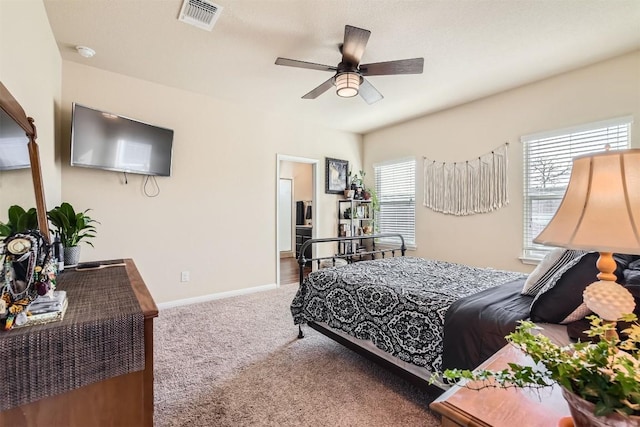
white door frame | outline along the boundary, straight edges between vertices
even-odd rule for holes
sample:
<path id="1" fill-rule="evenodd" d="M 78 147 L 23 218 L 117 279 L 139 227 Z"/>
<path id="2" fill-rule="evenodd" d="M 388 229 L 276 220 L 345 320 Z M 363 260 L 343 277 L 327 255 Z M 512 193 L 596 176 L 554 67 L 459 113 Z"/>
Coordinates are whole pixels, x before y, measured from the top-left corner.
<path id="1" fill-rule="evenodd" d="M 282 258 L 285 255 L 291 258 L 295 253 L 295 232 L 296 228 L 295 209 L 295 203 L 294 196 L 295 192 L 294 185 L 294 178 L 279 178 L 279 191 L 282 191 L 282 182 L 285 181 L 289 183 L 290 189 L 289 187 L 290 194 L 288 199 L 289 211 L 288 231 L 289 241 L 289 248 L 287 251 L 283 251 L 280 247 L 280 243 L 285 243 L 281 240 L 286 235 L 282 229 L 278 230 L 283 232 L 283 235 L 278 235 L 280 240 L 278 248 L 280 252 L 279 256 Z M 278 218 L 283 219 L 286 213 L 282 211 L 282 199 L 279 197 L 278 214 Z M 282 193 L 278 196 L 282 197 Z M 283 225 L 278 221 L 279 225 Z"/>
<path id="2" fill-rule="evenodd" d="M 319 163 L 319 159 L 306 158 L 281 154 L 277 154 L 276 177 L 276 207 L 275 230 L 276 241 L 275 248 L 276 278 L 276 286 L 280 288 L 280 263 L 279 220 L 279 191 L 280 169 L 280 162 L 285 161 L 297 163 L 304 163 L 312 165 L 312 215 L 313 221 L 312 234 L 312 238 L 316 237 L 319 222 L 317 217 L 319 196 L 318 179 L 318 172 L 317 168 Z"/>

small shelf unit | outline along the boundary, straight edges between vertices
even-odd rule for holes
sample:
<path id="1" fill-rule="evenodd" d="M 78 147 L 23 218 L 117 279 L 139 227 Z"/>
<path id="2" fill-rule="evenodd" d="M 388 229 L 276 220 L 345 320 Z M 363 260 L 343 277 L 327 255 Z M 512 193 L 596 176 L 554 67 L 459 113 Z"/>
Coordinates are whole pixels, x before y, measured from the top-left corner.
<path id="1" fill-rule="evenodd" d="M 349 237 L 364 236 L 373 232 L 375 217 L 372 200 L 344 199 L 338 201 L 338 207 L 337 212 L 338 218 L 338 226 L 337 233 L 338 237 Z M 365 251 L 370 251 L 375 248 L 367 246 L 375 246 L 373 239 L 365 239 L 339 243 L 338 250 L 338 255 L 356 255 L 360 252 Z"/>

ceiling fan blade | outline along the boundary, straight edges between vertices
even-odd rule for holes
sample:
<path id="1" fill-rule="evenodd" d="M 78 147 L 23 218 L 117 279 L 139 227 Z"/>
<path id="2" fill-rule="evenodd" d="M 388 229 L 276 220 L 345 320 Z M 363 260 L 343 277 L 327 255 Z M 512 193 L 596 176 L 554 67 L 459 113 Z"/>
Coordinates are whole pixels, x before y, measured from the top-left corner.
<path id="1" fill-rule="evenodd" d="M 343 61 L 355 66 L 359 64 L 371 33 L 371 31 L 347 25 L 345 27 L 344 41 L 342 48 Z"/>
<path id="2" fill-rule="evenodd" d="M 420 74 L 423 72 L 424 58 L 412 58 L 414 59 L 409 59 L 376 63 L 364 64 L 360 65 L 360 71 L 362 75 L 370 76 L 375 75 L 415 74 Z"/>
<path id="3" fill-rule="evenodd" d="M 337 67 L 326 65 L 313 63 L 302 61 L 284 58 L 278 57 L 275 62 L 276 65 L 280 65 L 300 68 L 313 69 L 323 71 L 337 71 Z"/>
<path id="4" fill-rule="evenodd" d="M 361 85 L 360 83 L 359 92 L 360 96 L 364 99 L 367 104 L 372 104 L 384 98 L 382 94 L 370 83 L 365 79 L 363 79 Z"/>
<path id="5" fill-rule="evenodd" d="M 328 90 L 334 85 L 333 81 L 335 77 L 332 77 L 314 89 L 303 96 L 302 99 L 314 99 Z"/>

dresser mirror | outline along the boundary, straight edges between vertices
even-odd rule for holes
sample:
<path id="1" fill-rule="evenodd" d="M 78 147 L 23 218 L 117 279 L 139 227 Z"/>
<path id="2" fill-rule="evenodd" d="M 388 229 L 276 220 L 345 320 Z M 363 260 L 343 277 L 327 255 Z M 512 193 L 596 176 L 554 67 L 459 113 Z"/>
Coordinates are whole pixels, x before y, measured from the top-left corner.
<path id="1" fill-rule="evenodd" d="M 7 222 L 8 208 L 13 205 L 20 205 L 26 210 L 35 206 L 37 214 L 38 228 L 46 239 L 50 238 L 38 146 L 36 142 L 37 133 L 33 118 L 28 117 L 21 106 L 4 85 L 0 81 L 0 221 Z"/>

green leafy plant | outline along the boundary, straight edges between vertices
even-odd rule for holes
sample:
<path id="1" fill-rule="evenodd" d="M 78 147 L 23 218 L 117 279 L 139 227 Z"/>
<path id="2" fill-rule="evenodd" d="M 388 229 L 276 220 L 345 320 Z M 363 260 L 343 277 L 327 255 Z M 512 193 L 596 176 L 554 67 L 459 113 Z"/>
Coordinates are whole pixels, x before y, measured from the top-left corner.
<path id="1" fill-rule="evenodd" d="M 371 207 L 373 218 L 373 227 L 375 232 L 379 232 L 379 226 L 377 221 L 380 208 L 379 200 L 375 188 L 372 187 L 367 190 L 370 194 L 371 198 Z"/>
<path id="2" fill-rule="evenodd" d="M 72 205 L 67 202 L 64 202 L 60 205 L 47 212 L 48 218 L 53 226 L 55 232 L 59 234 L 61 242 L 65 248 L 77 246 L 82 241 L 93 247 L 92 241 L 88 240 L 96 237 L 96 229 L 95 225 L 100 223 L 86 214 L 90 209 L 76 213 Z"/>
<path id="3" fill-rule="evenodd" d="M 537 388 L 550 386 L 555 382 L 570 392 L 586 400 L 595 404 L 595 415 L 604 416 L 616 412 L 624 416 L 640 415 L 640 327 L 634 314 L 624 316 L 621 320 L 632 323 L 621 333 L 625 338 L 621 339 L 615 334 L 609 335 L 615 328 L 615 324 L 604 322 L 597 316 L 590 316 L 591 326 L 587 333 L 596 342 L 580 342 L 561 347 L 555 344 L 548 337 L 531 332 L 537 327 L 529 321 L 522 321 L 513 333 L 507 335 L 507 341 L 531 357 L 537 366 L 525 366 L 513 363 L 502 371 L 480 370 L 446 370 L 442 377 L 449 381 L 467 380 L 463 386 L 475 389 L 490 387 L 498 387 L 503 388 L 516 387 L 520 388 L 529 387 Z"/>
<path id="4" fill-rule="evenodd" d="M 360 177 L 359 180 L 360 185 L 364 188 L 364 181 L 366 174 L 367 173 L 363 170 L 359 170 Z"/>
<path id="5" fill-rule="evenodd" d="M 0 222 L 0 238 L 4 238 L 14 233 L 38 228 L 38 223 L 36 210 L 35 208 L 31 208 L 25 211 L 25 209 L 18 205 L 12 205 L 8 210 L 8 221 L 5 223 Z"/>
<path id="6" fill-rule="evenodd" d="M 363 170 L 359 170 L 355 175 L 350 169 L 348 175 L 348 182 L 350 187 L 352 183 L 357 187 L 361 188 L 363 193 L 366 192 L 370 195 L 372 214 L 374 219 L 372 222 L 373 231 L 378 233 L 379 229 L 378 224 L 376 220 L 378 214 L 380 210 L 379 200 L 376 193 L 375 188 L 371 187 L 367 187 L 364 182 L 367 173 Z"/>
<path id="7" fill-rule="evenodd" d="M 374 187 L 369 187 L 364 184 L 364 179 L 366 176 L 366 172 L 363 170 L 359 170 L 360 178 L 358 178 L 359 183 L 362 188 L 364 192 L 368 192 L 370 196 L 371 203 L 371 207 L 373 214 L 374 218 L 375 219 L 380 210 L 380 206 L 378 197 L 376 191 Z M 380 231 L 378 226 L 377 221 L 374 220 L 373 223 L 374 231 L 376 232 Z M 358 176 L 356 173 L 356 178 Z"/>

